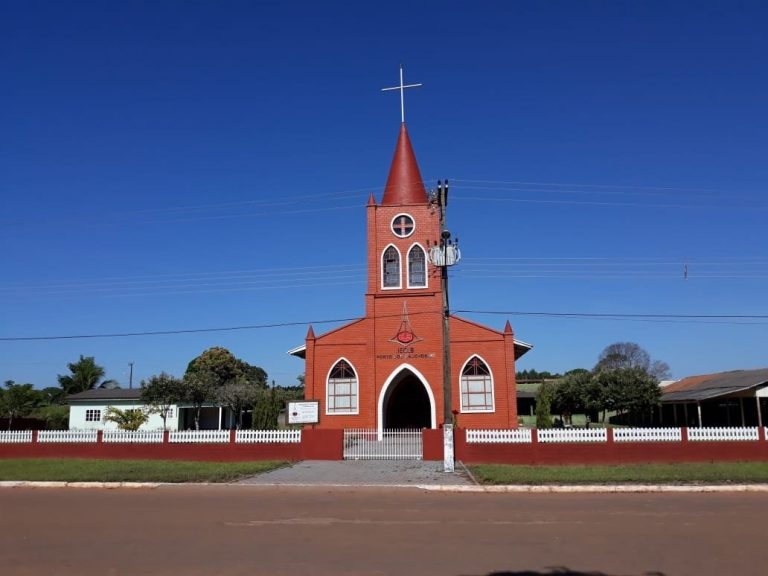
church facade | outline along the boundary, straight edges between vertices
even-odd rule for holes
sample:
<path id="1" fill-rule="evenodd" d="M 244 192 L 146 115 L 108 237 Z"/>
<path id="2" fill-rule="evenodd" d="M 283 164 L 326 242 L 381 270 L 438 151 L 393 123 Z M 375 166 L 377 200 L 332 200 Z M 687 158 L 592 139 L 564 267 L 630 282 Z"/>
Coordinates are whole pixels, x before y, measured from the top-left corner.
<path id="1" fill-rule="evenodd" d="M 289 352 L 305 359 L 305 399 L 319 402 L 319 428 L 374 428 L 379 430 L 399 428 L 438 428 L 444 423 L 443 336 L 444 302 L 440 268 L 430 262 L 430 250 L 441 240 L 441 212 L 437 200 L 426 192 L 405 124 L 402 122 L 386 186 L 380 204 L 371 194 L 367 207 L 367 290 L 365 294 L 365 317 L 318 336 L 309 326 L 305 344 Z M 516 340 L 509 322 L 499 331 L 451 314 L 449 321 L 451 391 L 450 402 L 454 423 L 463 428 L 517 428 L 515 361 L 532 347 Z"/>

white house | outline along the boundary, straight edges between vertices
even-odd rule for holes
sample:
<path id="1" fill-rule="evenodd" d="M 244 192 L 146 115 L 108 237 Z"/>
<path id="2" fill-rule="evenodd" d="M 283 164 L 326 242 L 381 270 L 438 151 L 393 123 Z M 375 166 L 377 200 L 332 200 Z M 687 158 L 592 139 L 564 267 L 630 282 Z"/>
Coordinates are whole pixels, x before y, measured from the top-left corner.
<path id="1" fill-rule="evenodd" d="M 141 389 L 107 389 L 97 388 L 66 397 L 70 407 L 69 418 L 69 430 L 96 429 L 94 430 L 117 429 L 117 425 L 112 422 L 103 422 L 106 411 L 109 406 L 121 409 L 146 409 L 145 404 L 141 401 Z M 200 429 L 225 429 L 231 427 L 230 409 L 221 406 L 209 405 L 201 408 Z M 171 406 L 166 421 L 167 430 L 194 429 L 194 419 L 193 408 L 187 404 L 176 404 Z M 140 429 L 145 430 L 163 430 L 163 421 L 158 413 L 150 413 L 149 419 Z"/>

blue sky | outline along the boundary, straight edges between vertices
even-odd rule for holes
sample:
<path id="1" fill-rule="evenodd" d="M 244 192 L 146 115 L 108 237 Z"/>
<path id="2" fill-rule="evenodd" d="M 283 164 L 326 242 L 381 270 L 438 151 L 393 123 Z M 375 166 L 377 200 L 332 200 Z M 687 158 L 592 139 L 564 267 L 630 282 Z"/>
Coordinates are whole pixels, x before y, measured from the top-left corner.
<path id="1" fill-rule="evenodd" d="M 210 346 L 221 346 L 265 369 L 276 384 L 293 385 L 304 364 L 285 351 L 302 343 L 310 321 L 318 333 L 363 313 L 365 284 L 365 204 L 371 192 L 380 200 L 400 124 L 399 98 L 379 89 L 396 84 L 401 61 L 407 81 L 424 85 L 406 93 L 406 122 L 427 187 L 446 177 L 451 183 L 449 226 L 461 242 L 464 258 L 451 272 L 451 305 L 462 315 L 500 329 L 509 318 L 518 338 L 536 346 L 517 367 L 558 371 L 592 366 L 606 344 L 633 340 L 670 365 L 674 376 L 768 365 L 767 245 L 768 131 L 768 6 L 759 2 L 347 2 L 7 2 L 0 9 L 0 379 L 50 386 L 81 353 L 94 358 L 125 386 L 132 361 L 135 383 L 161 371 L 182 375 L 188 361 Z M 246 327 L 236 330 L 109 338 L 27 338 Z M 562 314 L 671 315 L 667 318 L 580 316 Z M 742 316 L 746 318 L 689 318 L 698 315 Z"/>

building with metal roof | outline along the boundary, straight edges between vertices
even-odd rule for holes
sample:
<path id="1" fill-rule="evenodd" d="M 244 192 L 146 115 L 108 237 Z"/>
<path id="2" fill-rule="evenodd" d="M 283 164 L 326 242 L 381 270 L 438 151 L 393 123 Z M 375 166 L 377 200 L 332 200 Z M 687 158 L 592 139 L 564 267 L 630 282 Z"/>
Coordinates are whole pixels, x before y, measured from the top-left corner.
<path id="1" fill-rule="evenodd" d="M 749 370 L 739 370 L 687 377 L 662 388 L 661 407 L 662 424 L 669 425 L 692 426 L 763 426 L 763 415 L 768 408 L 768 368 Z"/>

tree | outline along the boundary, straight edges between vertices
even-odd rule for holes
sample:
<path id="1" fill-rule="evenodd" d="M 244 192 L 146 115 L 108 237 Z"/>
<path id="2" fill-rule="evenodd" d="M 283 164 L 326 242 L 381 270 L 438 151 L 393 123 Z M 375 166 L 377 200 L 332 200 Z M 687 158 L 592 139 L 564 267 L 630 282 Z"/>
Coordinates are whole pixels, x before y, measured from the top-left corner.
<path id="1" fill-rule="evenodd" d="M 202 376 L 214 386 L 223 384 L 235 378 L 239 373 L 236 357 L 226 349 L 221 347 L 213 347 L 206 350 L 198 356 L 189 362 L 185 373 L 185 377 Z"/>
<path id="2" fill-rule="evenodd" d="M 239 366 L 243 376 L 249 383 L 260 388 L 265 389 L 268 387 L 267 381 L 268 377 L 267 373 L 260 367 L 252 365 L 242 360 L 238 359 Z"/>
<path id="3" fill-rule="evenodd" d="M 597 372 L 605 370 L 628 369 L 640 369 L 659 381 L 670 377 L 670 368 L 665 362 L 651 359 L 650 354 L 637 344 L 632 342 L 618 342 L 607 346 L 601 353 L 593 371 Z"/>
<path id="4" fill-rule="evenodd" d="M 200 412 L 204 404 L 213 400 L 215 393 L 215 389 L 210 380 L 206 378 L 204 374 L 193 374 L 184 376 L 183 382 L 184 394 L 183 399 L 193 405 L 195 430 L 199 430 Z"/>
<path id="5" fill-rule="evenodd" d="M 259 392 L 263 390 L 258 384 L 253 383 L 244 377 L 227 383 L 220 387 L 216 392 L 216 398 L 220 404 L 228 407 L 235 418 L 235 425 L 237 429 L 241 429 L 243 424 L 242 420 L 243 414 L 247 408 L 253 407 L 259 398 Z"/>
<path id="6" fill-rule="evenodd" d="M 259 367 L 251 365 L 244 361 L 237 358 L 227 349 L 220 347 L 212 347 L 201 354 L 190 362 L 184 376 L 203 376 L 215 389 L 239 378 L 244 378 L 256 385 L 266 388 L 267 384 L 267 373 Z"/>
<path id="7" fill-rule="evenodd" d="M 163 430 L 167 430 L 166 420 L 171 407 L 184 399 L 185 393 L 185 388 L 182 380 L 168 374 L 162 372 L 158 375 L 152 376 L 146 381 L 141 381 L 141 399 L 148 407 L 150 411 L 159 414 L 163 422 Z"/>
<path id="8" fill-rule="evenodd" d="M 630 419 L 634 419 L 639 414 L 645 413 L 658 404 L 661 394 L 657 379 L 640 368 L 623 368 L 611 370 L 600 370 L 594 378 L 601 388 L 603 396 L 602 400 L 603 410 L 612 410 L 622 413 L 627 413 Z"/>
<path id="9" fill-rule="evenodd" d="M 58 382 L 64 393 L 68 395 L 86 391 L 95 388 L 110 388 L 117 387 L 117 382 L 113 380 L 102 380 L 105 374 L 105 369 L 95 363 L 94 357 L 85 357 L 81 354 L 78 361 L 67 365 L 71 373 L 70 375 L 58 375 Z"/>
<path id="10" fill-rule="evenodd" d="M 40 399 L 40 404 L 43 406 L 56 406 L 65 404 L 65 398 L 66 394 L 62 388 L 56 387 L 47 387 L 37 392 L 39 393 Z"/>
<path id="11" fill-rule="evenodd" d="M 65 405 L 51 405 L 47 406 L 39 406 L 31 416 L 45 422 L 46 429 L 53 430 L 64 430 L 68 428 L 69 416 L 69 407 Z"/>
<path id="12" fill-rule="evenodd" d="M 538 380 L 555 379 L 560 377 L 560 374 L 554 373 L 554 374 L 547 371 L 538 371 L 534 369 L 528 369 L 521 371 L 516 372 L 516 379 L 521 380 Z"/>
<path id="13" fill-rule="evenodd" d="M 135 431 L 148 421 L 149 415 L 143 410 L 138 408 L 120 409 L 112 406 L 108 406 L 103 418 L 104 422 L 115 422 L 120 430 Z"/>
<path id="14" fill-rule="evenodd" d="M 551 428 L 553 424 L 551 414 L 551 408 L 553 397 L 555 392 L 556 384 L 551 381 L 546 381 L 542 383 L 537 392 L 536 399 L 536 407 L 535 411 L 536 421 L 536 428 L 541 429 L 546 429 Z"/>
<path id="15" fill-rule="evenodd" d="M 212 347 L 205 351 L 189 363 L 184 377 L 185 397 L 195 408 L 195 427 L 199 430 L 199 417 L 202 406 L 206 403 L 216 400 L 231 408 L 240 424 L 243 410 L 253 402 L 247 400 L 253 395 L 249 388 L 258 389 L 267 389 L 267 374 L 262 368 L 255 366 L 235 357 L 230 351 L 221 347 Z"/>
<path id="16" fill-rule="evenodd" d="M 4 382 L 5 389 L 0 388 L 0 412 L 4 417 L 8 419 L 8 430 L 11 429 L 13 419 L 29 415 L 36 406 L 38 402 L 38 395 L 32 384 L 17 384 L 12 380 L 8 380 Z"/>
<path id="17" fill-rule="evenodd" d="M 253 413 L 252 428 L 257 430 L 276 429 L 278 426 L 278 419 L 280 411 L 285 403 L 285 399 L 292 394 L 276 388 L 268 390 L 259 390 L 254 404 Z"/>
<path id="18" fill-rule="evenodd" d="M 553 410 L 561 414 L 572 425 L 572 414 L 576 413 L 587 415 L 599 411 L 602 406 L 602 390 L 590 371 L 583 369 L 576 369 L 568 372 L 558 383 L 553 399 Z"/>

